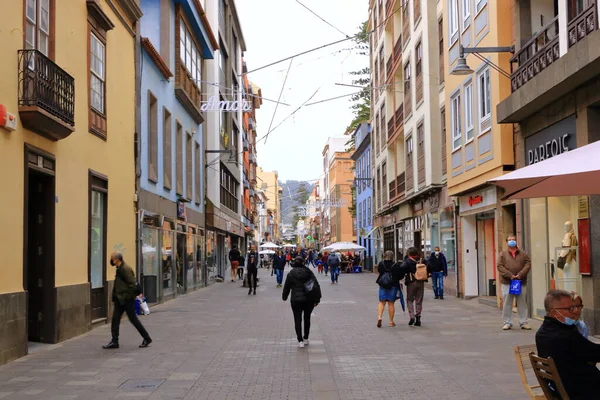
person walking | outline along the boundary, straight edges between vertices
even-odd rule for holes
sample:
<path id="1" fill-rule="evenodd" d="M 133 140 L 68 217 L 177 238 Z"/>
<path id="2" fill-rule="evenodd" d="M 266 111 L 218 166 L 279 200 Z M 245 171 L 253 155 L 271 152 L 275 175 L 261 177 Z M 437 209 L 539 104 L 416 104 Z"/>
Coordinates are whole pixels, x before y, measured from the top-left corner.
<path id="1" fill-rule="evenodd" d="M 281 250 L 274 256 L 273 263 L 273 269 L 276 275 L 277 288 L 282 287 L 283 277 L 285 267 L 286 263 L 286 260 Z"/>
<path id="2" fill-rule="evenodd" d="M 529 257 L 526 252 L 518 248 L 515 234 L 510 234 L 506 238 L 508 249 L 499 253 L 497 260 L 497 269 L 501 276 L 501 281 L 503 300 L 503 317 L 504 323 L 503 330 L 509 330 L 512 328 L 513 312 L 513 300 L 517 303 L 518 318 L 521 329 L 526 330 L 532 330 L 527 322 L 528 318 L 528 308 L 526 298 L 527 276 L 531 269 L 531 262 Z M 521 294 L 510 294 L 510 288 L 512 280 L 519 280 L 521 283 Z"/>
<path id="3" fill-rule="evenodd" d="M 126 313 L 129 320 L 134 326 L 142 337 L 144 342 L 138 347 L 143 348 L 148 347 L 152 341 L 148 333 L 139 320 L 135 312 L 135 300 L 137 293 L 137 285 L 134 272 L 130 266 L 124 262 L 122 253 L 116 252 L 110 256 L 110 264 L 116 267 L 115 279 L 112 294 L 112 300 L 114 304 L 113 314 L 111 324 L 111 329 L 112 339 L 110 343 L 102 347 L 105 349 L 119 349 L 119 335 L 120 323 L 123 313 Z"/>
<path id="4" fill-rule="evenodd" d="M 243 283 L 244 276 L 245 260 L 245 256 L 240 253 L 242 252 L 240 252 L 238 268 L 237 271 L 238 277 Z"/>
<path id="5" fill-rule="evenodd" d="M 427 267 L 431 274 L 432 280 L 432 285 L 434 293 L 435 299 L 444 299 L 444 277 L 447 277 L 447 262 L 446 258 L 444 254 L 440 252 L 439 246 L 436 246 L 433 253 L 432 253 L 427 261 Z"/>
<path id="6" fill-rule="evenodd" d="M 322 257 L 322 259 L 324 270 L 325 276 L 329 275 L 328 274 L 329 269 L 328 260 L 329 255 L 328 252 L 325 252 Z"/>
<path id="7" fill-rule="evenodd" d="M 388 305 L 389 325 L 391 327 L 397 326 L 394 321 L 395 311 L 395 302 L 398 297 L 398 292 L 400 289 L 400 281 L 404 276 L 401 269 L 401 264 L 395 263 L 393 259 L 394 253 L 388 250 L 384 254 L 384 260 L 379 263 L 378 268 L 379 275 L 376 282 L 379 286 L 379 294 L 378 317 L 377 326 L 379 329 L 382 325 L 382 318 L 386 303 Z"/>
<path id="8" fill-rule="evenodd" d="M 328 258 L 327 261 L 330 270 L 331 284 L 339 283 L 338 281 L 340 272 L 341 260 L 339 253 L 331 253 Z"/>
<path id="9" fill-rule="evenodd" d="M 239 259 L 241 255 L 240 251 L 238 249 L 238 245 L 234 243 L 231 250 L 229 251 L 228 258 L 230 262 L 231 268 L 231 282 L 235 282 L 237 278 L 237 270 L 239 266 Z"/>
<path id="10" fill-rule="evenodd" d="M 319 304 L 321 297 L 321 290 L 317 279 L 312 271 L 305 266 L 303 257 L 297 257 L 294 261 L 292 269 L 287 275 L 282 294 L 283 301 L 287 301 L 289 296 L 293 313 L 296 333 L 298 342 L 298 347 L 302 348 L 309 344 L 309 339 L 312 311 Z M 313 287 L 311 292 L 307 292 L 306 284 L 312 280 Z M 304 332 L 302 329 L 302 322 L 304 322 Z"/>
<path id="11" fill-rule="evenodd" d="M 256 295 L 257 279 L 258 267 L 259 259 L 257 251 L 256 253 L 256 248 L 253 243 L 250 250 L 247 255 L 246 267 L 248 284 L 249 289 L 248 294 L 249 295 L 251 294 Z"/>
<path id="12" fill-rule="evenodd" d="M 417 266 L 419 259 L 419 250 L 413 246 L 408 249 L 407 256 L 401 266 L 401 270 L 405 277 L 405 282 L 407 293 L 407 306 L 410 319 L 408 325 L 411 326 L 421 326 L 421 317 L 424 292 L 424 281 L 418 281 L 415 275 L 417 271 Z"/>

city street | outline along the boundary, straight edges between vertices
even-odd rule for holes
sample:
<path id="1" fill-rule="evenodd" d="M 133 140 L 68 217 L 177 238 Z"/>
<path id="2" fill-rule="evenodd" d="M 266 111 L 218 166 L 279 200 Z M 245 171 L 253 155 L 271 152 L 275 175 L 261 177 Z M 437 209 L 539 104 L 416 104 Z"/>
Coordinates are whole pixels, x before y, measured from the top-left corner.
<path id="1" fill-rule="evenodd" d="M 533 331 L 503 331 L 500 312 L 477 301 L 452 298 L 434 301 L 431 290 L 426 292 L 422 327 L 408 327 L 408 314 L 397 313 L 396 328 L 389 328 L 386 315 L 381 330 L 376 327 L 377 288 L 374 274 L 341 275 L 339 285 L 331 285 L 324 276 L 320 276 L 323 293 L 322 303 L 315 309 L 309 347 L 297 349 L 290 305 L 281 301 L 281 293 L 269 271 L 261 270 L 261 283 L 256 296 L 249 296 L 239 282 L 219 283 L 153 308 L 150 316 L 140 317 L 154 341 L 148 349 L 138 349 L 141 339 L 126 318 L 121 324 L 121 349 L 104 351 L 101 346 L 110 340 L 110 326 L 106 325 L 74 339 L 56 345 L 46 346 L 27 356 L 0 367 L 0 399 L 106 399 L 121 398 L 154 399 L 393 399 L 465 399 L 510 400 L 527 398 L 521 384 L 513 352 L 513 345 L 533 343 L 538 321 L 532 321 Z"/>

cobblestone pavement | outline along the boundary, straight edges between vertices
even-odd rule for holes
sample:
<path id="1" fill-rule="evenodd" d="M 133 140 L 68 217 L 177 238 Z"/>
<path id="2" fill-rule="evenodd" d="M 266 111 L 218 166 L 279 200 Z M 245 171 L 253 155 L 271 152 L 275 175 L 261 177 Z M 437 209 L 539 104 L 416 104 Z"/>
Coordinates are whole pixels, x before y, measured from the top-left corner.
<path id="1" fill-rule="evenodd" d="M 0 368 L 0 399 L 111 399 L 124 398 L 153 399 L 323 399 L 457 399 L 513 400 L 527 398 L 521 384 L 512 348 L 515 344 L 532 344 L 539 322 L 532 322 L 533 331 L 503 331 L 500 312 L 475 300 L 444 299 L 434 301 L 431 291 L 426 292 L 422 327 L 408 327 L 408 314 L 396 313 L 396 328 L 389 328 L 385 316 L 383 328 L 376 328 L 377 287 L 371 274 L 340 275 L 340 285 L 331 285 L 323 275 L 319 277 L 323 290 L 323 302 L 315 309 L 310 347 L 297 349 L 289 303 L 281 302 L 281 295 L 268 271 L 261 271 L 261 285 L 256 296 L 249 296 L 239 283 L 219 283 L 153 308 L 151 315 L 141 318 L 154 341 L 150 348 L 139 350 L 140 337 L 126 319 L 121 325 L 121 349 L 109 351 L 100 348 L 110 340 L 110 326 L 104 326 L 69 341 L 49 346 Z"/>

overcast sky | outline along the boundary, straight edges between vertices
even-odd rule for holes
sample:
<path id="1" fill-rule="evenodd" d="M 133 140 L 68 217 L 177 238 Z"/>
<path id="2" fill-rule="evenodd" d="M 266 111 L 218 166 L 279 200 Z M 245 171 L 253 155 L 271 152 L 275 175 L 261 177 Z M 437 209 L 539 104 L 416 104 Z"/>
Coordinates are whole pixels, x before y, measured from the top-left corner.
<path id="1" fill-rule="evenodd" d="M 249 71 L 278 60 L 312 48 L 356 34 L 361 23 L 368 18 L 368 0 L 299 0 L 342 32 L 337 31 L 312 14 L 295 0 L 235 0 L 247 48 L 245 59 Z M 262 141 L 257 145 L 258 163 L 264 170 L 278 170 L 280 180 L 314 180 L 322 175 L 322 150 L 329 136 L 342 136 L 352 118 L 349 97 L 304 107 L 271 133 L 266 141 Z M 351 84 L 352 76 L 347 73 L 368 66 L 368 56 L 357 55 L 355 51 L 344 50 L 354 47 L 354 42 L 348 41 L 294 58 L 280 101 L 290 106 L 278 105 L 272 127 L 276 126 L 320 89 L 309 103 L 356 92 L 361 89 L 334 85 L 338 83 Z M 286 61 L 250 74 L 249 80 L 261 87 L 263 98 L 274 100 L 278 99 L 290 61 Z M 267 133 L 276 107 L 275 103 L 264 100 L 261 109 L 257 111 L 257 139 Z"/>

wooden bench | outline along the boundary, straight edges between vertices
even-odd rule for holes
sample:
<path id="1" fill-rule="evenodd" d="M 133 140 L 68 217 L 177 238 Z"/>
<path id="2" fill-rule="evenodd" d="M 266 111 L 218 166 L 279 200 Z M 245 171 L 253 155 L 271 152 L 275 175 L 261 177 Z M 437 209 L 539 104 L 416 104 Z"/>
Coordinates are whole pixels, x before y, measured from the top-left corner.
<path id="1" fill-rule="evenodd" d="M 529 354 L 537 350 L 535 344 L 528 344 L 530 345 L 515 346 L 514 349 L 516 359 L 522 384 L 531 400 L 545 400 L 546 398 L 540 385 L 533 385 L 529 382 L 537 382 L 536 375 L 533 369 L 533 366 Z"/>
<path id="2" fill-rule="evenodd" d="M 552 357 L 545 358 L 537 356 L 532 350 L 529 354 L 529 356 L 533 370 L 545 395 L 546 399 L 551 400 L 569 400 L 569 397 L 563 385 Z M 549 384 L 551 384 L 554 389 L 554 391 L 550 389 Z"/>

